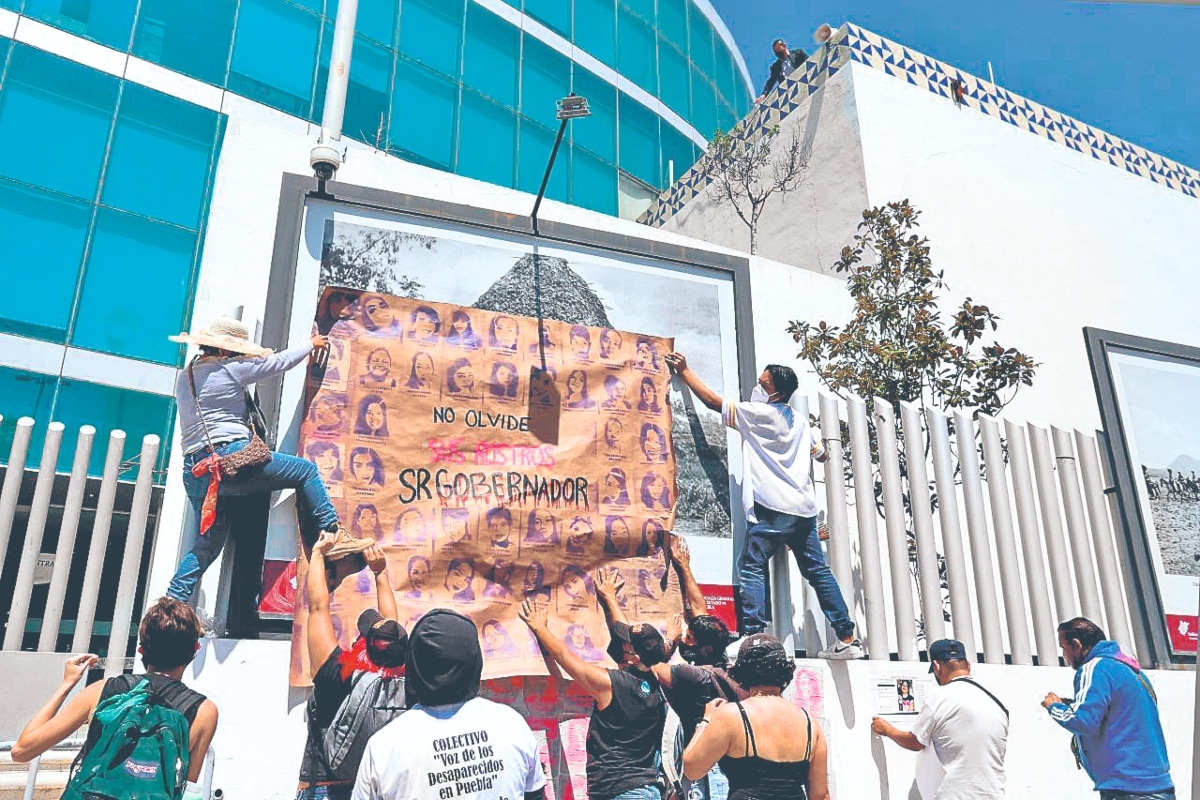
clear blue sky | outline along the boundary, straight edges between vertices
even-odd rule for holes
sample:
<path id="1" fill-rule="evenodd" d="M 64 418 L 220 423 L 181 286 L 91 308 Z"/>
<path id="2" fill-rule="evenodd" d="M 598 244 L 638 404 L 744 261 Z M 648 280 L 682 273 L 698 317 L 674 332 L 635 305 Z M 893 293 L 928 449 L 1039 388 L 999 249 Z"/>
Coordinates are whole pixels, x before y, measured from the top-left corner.
<path id="1" fill-rule="evenodd" d="M 757 91 L 764 81 L 772 58 L 770 43 L 779 36 L 810 52 L 815 48 L 811 33 L 823 21 L 837 27 L 846 20 L 980 77 L 987 78 L 987 62 L 991 60 L 998 84 L 1016 93 L 1192 167 L 1200 169 L 1200 5 L 1173 5 L 1153 3 L 1071 2 L 1060 0 L 815 0 L 712 0 L 741 48 Z"/>

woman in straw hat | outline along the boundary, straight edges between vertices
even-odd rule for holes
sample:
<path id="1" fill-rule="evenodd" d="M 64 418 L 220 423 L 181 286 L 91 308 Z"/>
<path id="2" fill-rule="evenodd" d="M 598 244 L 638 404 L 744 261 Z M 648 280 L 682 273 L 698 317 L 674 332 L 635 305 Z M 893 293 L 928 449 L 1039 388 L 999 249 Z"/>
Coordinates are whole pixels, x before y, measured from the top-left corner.
<path id="1" fill-rule="evenodd" d="M 293 368 L 327 344 L 325 336 L 313 335 L 311 340 L 277 354 L 250 341 L 248 328 L 239 320 L 219 318 L 196 333 L 169 337 L 172 341 L 199 346 L 199 353 L 177 379 L 175 393 L 184 453 L 184 486 L 201 528 L 191 551 L 184 556 L 166 594 L 185 602 L 190 601 L 202 575 L 221 551 L 229 530 L 229 522 L 220 511 L 219 497 L 267 493 L 286 488 L 296 489 L 301 539 L 310 546 L 323 531 L 337 532 L 339 539 L 325 559 L 334 559 L 365 550 L 373 541 L 356 538 L 342 528 L 316 465 L 310 460 L 274 452 L 269 462 L 240 471 L 236 479 L 222 478 L 216 467 L 217 460 L 245 448 L 251 441 L 247 390 L 253 384 Z"/>

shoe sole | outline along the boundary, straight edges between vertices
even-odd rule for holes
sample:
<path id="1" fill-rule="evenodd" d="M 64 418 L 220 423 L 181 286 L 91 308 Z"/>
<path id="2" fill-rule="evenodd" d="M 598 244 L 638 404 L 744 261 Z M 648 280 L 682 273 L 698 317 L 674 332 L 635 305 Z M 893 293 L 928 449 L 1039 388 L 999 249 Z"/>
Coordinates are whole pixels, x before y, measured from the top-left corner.
<path id="1" fill-rule="evenodd" d="M 340 544 L 329 551 L 324 558 L 328 561 L 334 561 L 339 560 L 348 556 L 361 553 L 370 548 L 374 543 L 372 540 L 360 539 L 353 544 Z"/>

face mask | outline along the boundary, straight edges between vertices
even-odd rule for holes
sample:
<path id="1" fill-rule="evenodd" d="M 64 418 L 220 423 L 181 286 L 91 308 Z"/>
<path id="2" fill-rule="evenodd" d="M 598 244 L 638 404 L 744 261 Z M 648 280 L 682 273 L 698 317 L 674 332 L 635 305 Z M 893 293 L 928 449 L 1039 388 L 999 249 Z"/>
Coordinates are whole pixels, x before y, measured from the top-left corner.
<path id="1" fill-rule="evenodd" d="M 756 384 L 751 393 L 750 400 L 753 402 L 762 402 L 764 403 L 769 402 L 770 395 L 766 391 L 760 384 Z"/>

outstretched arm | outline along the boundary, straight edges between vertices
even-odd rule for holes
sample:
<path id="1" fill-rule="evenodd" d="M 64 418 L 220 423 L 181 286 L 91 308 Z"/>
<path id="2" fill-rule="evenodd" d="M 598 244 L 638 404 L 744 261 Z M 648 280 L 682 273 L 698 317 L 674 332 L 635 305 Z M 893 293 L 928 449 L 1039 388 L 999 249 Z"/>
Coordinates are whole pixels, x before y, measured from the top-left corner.
<path id="1" fill-rule="evenodd" d="M 96 662 L 97 656 L 90 654 L 70 656 L 66 661 L 63 679 L 59 687 L 47 702 L 31 719 L 22 731 L 11 751 L 12 761 L 19 763 L 25 763 L 40 755 L 63 740 L 85 723 L 97 704 L 104 685 L 102 680 L 82 690 L 63 706 L 74 687 L 84 676 L 90 666 Z"/>
<path id="2" fill-rule="evenodd" d="M 685 613 L 688 621 L 699 615 L 708 614 L 708 610 L 706 600 L 690 568 L 690 550 L 685 539 L 672 533 L 670 539 L 670 543 L 673 565 L 677 574 L 685 603 Z"/>
<path id="3" fill-rule="evenodd" d="M 607 670 L 586 662 L 570 650 L 565 643 L 548 630 L 546 604 L 525 600 L 521 604 L 518 614 L 537 639 L 544 652 L 573 679 L 578 681 L 583 690 L 594 698 L 600 710 L 606 708 L 612 700 L 612 684 Z"/>
<path id="4" fill-rule="evenodd" d="M 703 404 L 711 410 L 721 413 L 723 408 L 724 402 L 723 398 L 705 384 L 690 368 L 686 358 L 682 353 L 673 352 L 666 355 L 664 359 L 672 371 L 679 376 Z"/>
<path id="5" fill-rule="evenodd" d="M 617 568 L 609 566 L 600 568 L 596 573 L 594 578 L 597 596 L 605 616 L 606 623 L 610 630 L 616 622 L 628 624 L 628 620 L 619 604 L 618 595 L 624 586 L 624 582 Z"/>
<path id="6" fill-rule="evenodd" d="M 398 611 L 395 599 L 395 595 L 388 576 L 386 558 L 383 551 L 378 545 L 374 545 L 362 553 L 365 560 L 375 577 L 378 610 L 383 617 L 393 620 L 398 620 Z"/>
<path id="7" fill-rule="evenodd" d="M 897 728 L 893 725 L 880 717 L 874 717 L 872 721 L 872 732 L 890 739 L 906 749 L 913 751 L 922 751 L 924 746 L 912 731 L 904 731 Z"/>
<path id="8" fill-rule="evenodd" d="M 307 626 L 308 648 L 311 668 L 314 672 L 323 666 L 338 645 L 330 614 L 325 555 L 336 541 L 336 534 L 323 532 L 317 541 L 312 547 L 306 579 L 306 586 L 308 602 L 308 621 Z"/>

